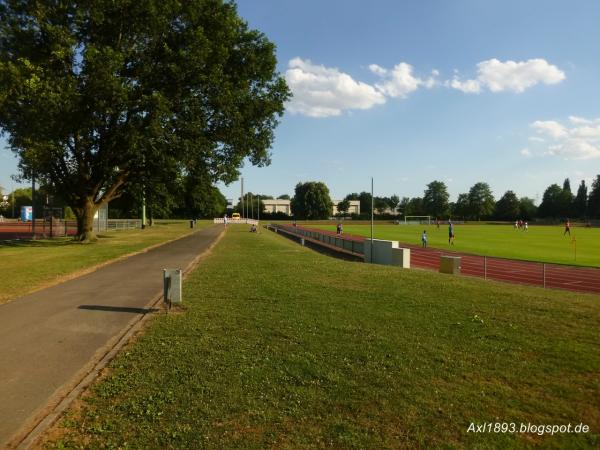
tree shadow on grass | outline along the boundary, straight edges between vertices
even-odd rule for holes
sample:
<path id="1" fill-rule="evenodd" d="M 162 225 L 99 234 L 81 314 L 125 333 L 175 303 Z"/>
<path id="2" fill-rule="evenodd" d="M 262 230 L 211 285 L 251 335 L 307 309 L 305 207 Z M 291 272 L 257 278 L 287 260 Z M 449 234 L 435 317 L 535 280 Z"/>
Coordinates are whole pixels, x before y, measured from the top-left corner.
<path id="1" fill-rule="evenodd" d="M 70 236 L 68 237 L 57 237 L 50 239 L 35 239 L 37 240 L 29 239 L 9 239 L 3 240 L 0 236 L 0 248 L 5 247 L 39 248 L 44 247 L 44 248 L 53 247 L 62 247 L 76 245 L 89 245 L 94 243 L 92 242 L 84 243 L 77 240 Z M 98 240 L 110 239 L 114 239 L 118 236 L 113 235 L 103 234 L 101 235 L 97 235 Z"/>
<path id="2" fill-rule="evenodd" d="M 71 236 L 66 238 L 42 239 L 31 240 L 33 239 L 22 239 L 0 240 L 0 247 L 21 247 L 26 248 L 49 247 L 63 247 L 73 245 L 80 245 L 81 243 L 74 240 Z"/>

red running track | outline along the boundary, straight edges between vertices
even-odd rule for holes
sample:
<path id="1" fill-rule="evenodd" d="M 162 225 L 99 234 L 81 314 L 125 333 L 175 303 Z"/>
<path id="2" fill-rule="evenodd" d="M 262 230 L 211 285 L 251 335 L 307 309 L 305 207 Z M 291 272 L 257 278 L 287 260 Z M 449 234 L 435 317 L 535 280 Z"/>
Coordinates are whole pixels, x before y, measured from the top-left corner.
<path id="1" fill-rule="evenodd" d="M 31 222 L 0 222 L 0 240 L 27 239 L 31 239 L 33 236 Z M 37 237 L 50 237 L 50 227 L 49 223 L 44 224 L 43 221 L 36 221 L 35 233 Z M 56 224 L 52 227 L 52 232 L 54 236 L 64 236 L 64 222 Z M 67 235 L 76 235 L 76 225 L 75 225 L 69 221 L 67 224 Z"/>
<path id="2" fill-rule="evenodd" d="M 438 271 L 440 256 L 461 256 L 461 274 L 513 283 L 517 283 L 568 290 L 600 294 L 600 269 L 594 268 L 573 266 L 491 257 L 487 257 L 433 248 L 423 248 L 417 245 L 401 243 L 403 247 L 411 249 L 411 266 Z M 345 240 L 363 241 L 367 240 L 364 236 L 343 234 Z M 304 227 L 296 227 L 307 230 L 320 232 L 324 234 L 337 235 L 333 231 Z"/>

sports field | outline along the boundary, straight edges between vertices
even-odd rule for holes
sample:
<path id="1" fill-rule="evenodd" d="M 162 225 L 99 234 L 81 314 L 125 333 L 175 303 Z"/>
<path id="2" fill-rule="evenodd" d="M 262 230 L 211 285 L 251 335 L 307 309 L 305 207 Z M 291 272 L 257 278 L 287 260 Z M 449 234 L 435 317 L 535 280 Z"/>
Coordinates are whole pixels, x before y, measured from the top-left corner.
<path id="1" fill-rule="evenodd" d="M 62 430 L 54 430 L 46 448 L 314 449 L 455 448 L 598 448 L 600 419 L 598 412 L 600 356 L 597 331 L 600 324 L 599 297 L 448 276 L 442 274 L 343 261 L 320 254 L 271 232 L 249 233 L 246 226 L 229 226 L 223 239 L 184 282 L 184 311 L 157 315 L 142 334 L 114 360 L 104 375 L 60 423 Z M 488 423 L 548 425 L 585 424 L 592 431 L 578 434 L 468 433 L 469 425 Z"/>
<path id="2" fill-rule="evenodd" d="M 375 224 L 373 236 L 377 239 L 396 240 L 403 243 L 420 245 L 423 230 L 427 231 L 429 247 L 448 249 L 475 254 L 544 262 L 600 267 L 600 228 L 573 227 L 570 236 L 563 236 L 564 228 L 556 226 L 530 226 L 528 231 L 515 230 L 512 225 L 454 225 L 455 241 L 453 246 L 448 245 L 448 225 L 440 225 L 439 229 L 434 225 L 409 225 Z M 352 234 L 370 237 L 370 225 L 358 225 L 344 224 L 344 234 Z M 335 225 L 312 225 L 307 223 L 302 226 L 335 231 Z"/>

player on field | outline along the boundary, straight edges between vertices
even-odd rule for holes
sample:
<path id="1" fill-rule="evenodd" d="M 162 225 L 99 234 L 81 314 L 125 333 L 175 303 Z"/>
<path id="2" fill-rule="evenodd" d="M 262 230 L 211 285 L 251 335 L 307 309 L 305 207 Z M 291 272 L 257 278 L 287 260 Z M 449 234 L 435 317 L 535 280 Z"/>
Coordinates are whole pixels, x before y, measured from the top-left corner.
<path id="1" fill-rule="evenodd" d="M 571 225 L 569 220 L 568 218 L 565 224 L 565 232 L 564 230 L 563 236 L 567 234 L 568 232 L 569 236 L 571 236 L 571 232 L 570 231 Z"/>
<path id="2" fill-rule="evenodd" d="M 448 230 L 449 234 L 448 240 L 449 244 L 454 245 L 454 241 L 455 237 L 454 232 L 454 228 L 453 224 L 449 219 L 449 226 Z"/>
<path id="3" fill-rule="evenodd" d="M 427 247 L 427 233 L 425 229 L 422 234 L 422 247 L 425 248 Z"/>

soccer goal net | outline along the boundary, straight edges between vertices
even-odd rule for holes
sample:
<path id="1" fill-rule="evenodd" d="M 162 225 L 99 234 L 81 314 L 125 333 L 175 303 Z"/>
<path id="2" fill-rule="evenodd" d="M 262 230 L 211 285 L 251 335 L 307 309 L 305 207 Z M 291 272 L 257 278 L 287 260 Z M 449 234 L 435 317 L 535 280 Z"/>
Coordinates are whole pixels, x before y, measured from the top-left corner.
<path id="1" fill-rule="evenodd" d="M 431 223 L 431 216 L 405 216 L 404 224 L 425 224 L 430 225 Z"/>

